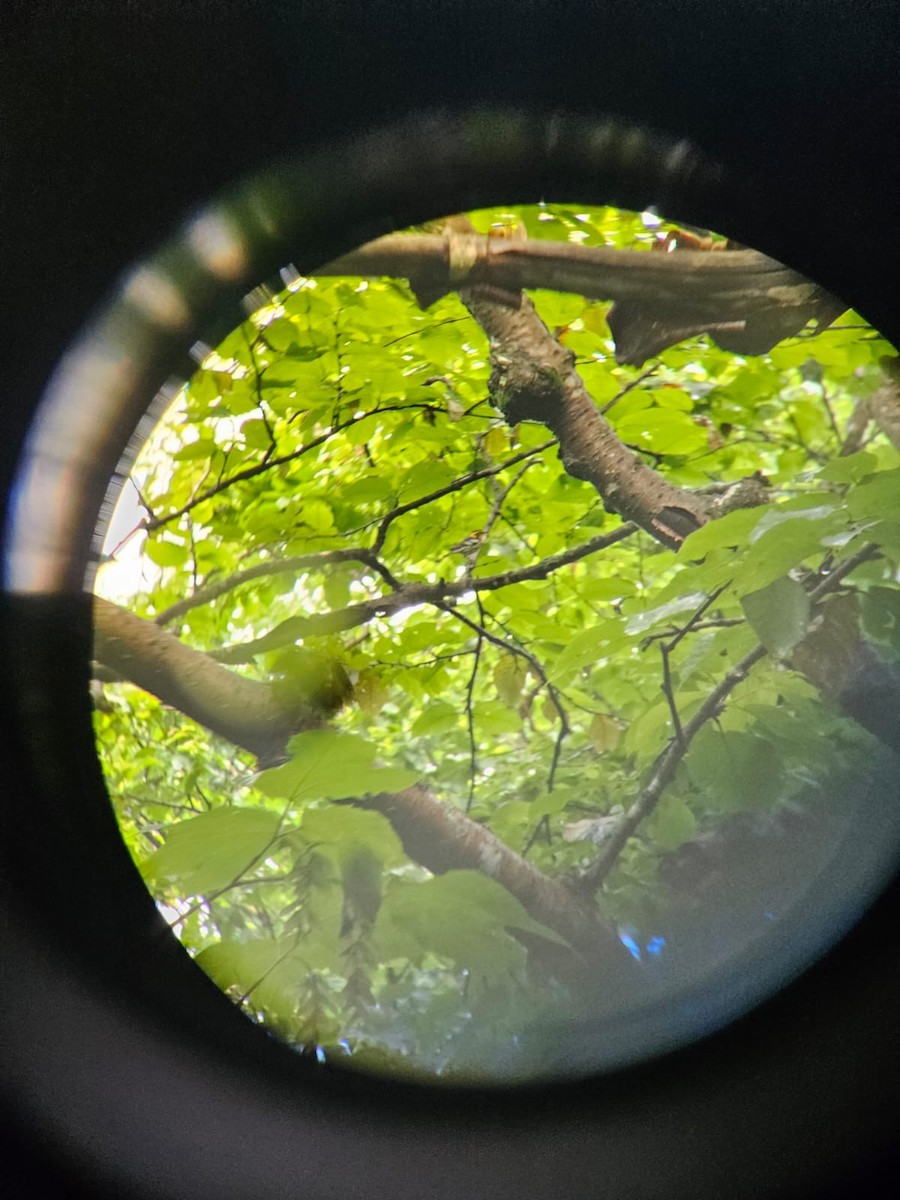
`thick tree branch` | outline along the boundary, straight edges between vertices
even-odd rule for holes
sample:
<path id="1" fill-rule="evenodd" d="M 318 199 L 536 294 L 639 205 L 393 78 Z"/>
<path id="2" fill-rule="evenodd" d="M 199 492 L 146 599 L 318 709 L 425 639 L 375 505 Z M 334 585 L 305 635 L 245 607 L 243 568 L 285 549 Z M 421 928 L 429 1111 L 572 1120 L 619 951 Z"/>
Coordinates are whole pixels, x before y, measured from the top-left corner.
<path id="1" fill-rule="evenodd" d="M 322 716 L 307 708 L 287 714 L 268 685 L 240 677 L 179 641 L 175 636 L 101 598 L 94 598 L 96 657 L 136 684 L 218 735 L 255 753 L 263 762 L 277 760 L 291 734 L 322 723 Z M 442 804 L 427 788 L 416 786 L 396 795 L 386 793 L 357 799 L 353 803 L 385 813 L 413 859 L 435 873 L 467 868 L 483 871 L 511 892 L 534 918 L 560 934 L 591 964 L 622 962 L 623 956 L 611 933 L 599 923 L 590 906 L 580 902 L 562 885 L 548 878 L 481 826 L 457 810 Z"/>
<path id="2" fill-rule="evenodd" d="M 492 401 L 512 425 L 522 420 L 540 421 L 550 429 L 559 443 L 561 461 L 570 475 L 593 484 L 607 508 L 640 526 L 672 549 L 713 515 L 714 507 L 708 498 L 672 485 L 645 464 L 621 442 L 600 413 L 577 372 L 571 352 L 554 339 L 529 300 L 523 296 L 517 308 L 492 300 L 477 291 L 463 290 L 459 296 L 490 339 L 492 371 L 489 387 Z"/>
<path id="3" fill-rule="evenodd" d="M 791 664 L 839 710 L 856 721 L 892 750 L 900 743 L 900 669 L 885 659 L 863 635 L 860 628 L 859 599 L 855 593 L 844 593 L 833 597 L 822 605 L 809 633 L 791 655 Z"/>
<path id="4" fill-rule="evenodd" d="M 352 804 L 378 811 L 387 817 L 400 837 L 409 856 L 435 874 L 457 869 L 476 869 L 494 879 L 519 900 L 531 916 L 563 936 L 589 964 L 623 967 L 626 957 L 611 931 L 598 920 L 591 903 L 579 900 L 565 885 L 548 877 L 506 845 L 492 833 L 457 809 L 442 803 L 424 785 L 417 785 L 402 792 L 380 794 L 353 800 Z"/>
<path id="5" fill-rule="evenodd" d="M 589 299 L 617 301 L 609 324 L 617 345 L 617 360 L 637 366 L 682 338 L 708 332 L 720 347 L 738 353 L 763 354 L 786 337 L 799 333 L 811 319 L 824 328 L 846 307 L 809 280 L 762 254 L 747 249 L 719 254 L 684 249 L 667 255 L 557 242 L 527 242 L 453 232 L 452 236 L 394 235 L 380 238 L 318 270 L 317 275 L 384 275 L 405 277 L 423 302 L 431 303 L 448 291 L 486 285 L 514 294 L 525 288 L 542 288 L 579 294 Z"/>
<path id="6" fill-rule="evenodd" d="M 822 695 L 893 749 L 900 732 L 900 672 L 885 662 L 859 632 L 857 597 L 839 596 L 822 606 L 811 623 L 810 631 L 791 654 L 790 665 L 820 689 Z M 694 715 L 668 743 L 655 761 L 649 781 L 621 819 L 593 863 L 577 875 L 576 890 L 589 893 L 600 887 L 628 840 L 657 805 L 699 730 L 720 713 L 728 697 L 768 651 L 759 643 L 711 690 Z M 823 601 L 861 564 L 877 556 L 878 550 L 869 544 L 839 564 L 832 573 L 813 588 L 809 597 L 814 603 Z M 709 607 L 705 603 L 695 616 Z"/>
<path id="7" fill-rule="evenodd" d="M 214 661 L 211 657 L 184 644 L 172 634 L 100 597 L 94 597 L 94 654 L 103 665 L 225 739 L 252 752 L 263 763 L 276 760 L 283 752 L 287 741 L 294 733 L 320 725 L 323 717 L 314 708 L 300 704 L 289 710 L 278 700 L 269 684 L 240 677 Z"/>

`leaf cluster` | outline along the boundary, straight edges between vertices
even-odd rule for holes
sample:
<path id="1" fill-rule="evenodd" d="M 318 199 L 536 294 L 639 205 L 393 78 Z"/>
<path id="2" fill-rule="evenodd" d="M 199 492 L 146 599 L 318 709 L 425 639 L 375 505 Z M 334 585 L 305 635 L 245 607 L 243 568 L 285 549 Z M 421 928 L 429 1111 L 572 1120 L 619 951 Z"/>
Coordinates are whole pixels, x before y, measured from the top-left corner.
<path id="1" fill-rule="evenodd" d="M 127 684 L 108 685 L 96 733 L 123 834 L 162 910 L 197 960 L 249 1013 L 301 1047 L 324 1047 L 372 1066 L 471 1075 L 556 1002 L 566 979 L 542 970 L 532 948 L 561 941 L 488 873 L 464 869 L 436 875 L 410 856 L 387 816 L 354 803 L 422 782 L 553 879 L 575 879 L 602 854 L 601 820 L 631 810 L 694 717 L 703 718 L 661 793 L 623 844 L 591 903 L 605 924 L 653 932 L 671 898 L 661 868 L 669 855 L 738 812 L 773 813 L 823 793 L 835 769 L 864 771 L 874 740 L 790 664 L 817 613 L 813 589 L 837 564 L 870 545 L 877 551 L 842 582 L 860 597 L 864 636 L 897 655 L 900 456 L 882 435 L 847 457 L 840 452 L 853 409 L 879 386 L 885 345 L 850 314 L 824 333 L 794 337 L 760 358 L 733 356 L 698 338 L 669 349 L 643 371 L 617 365 L 602 303 L 540 291 L 532 297 L 545 323 L 573 353 L 586 387 L 621 439 L 678 487 L 721 488 L 759 471 L 769 483 L 770 504 L 734 512 L 696 531 L 677 554 L 634 532 L 591 552 L 588 543 L 622 528 L 588 484 L 567 475 L 542 425 L 507 426 L 486 400 L 490 350 L 483 332 L 453 294 L 422 311 L 403 280 L 296 278 L 207 353 L 144 451 L 134 473 L 145 513 L 139 541 L 144 582 L 127 599 L 136 613 L 164 624 L 189 644 L 276 688 L 286 704 L 326 695 L 330 726 L 297 735 L 281 763 L 259 772 L 252 760 Z M 472 214 L 482 232 L 520 221 L 528 236 L 648 249 L 660 223 L 614 210 L 547 205 Z M 766 655 L 707 715 L 703 705 L 757 645 Z M 485 535 L 472 557 L 450 550 L 475 530 Z M 592 836 L 565 835 L 580 823 Z"/>

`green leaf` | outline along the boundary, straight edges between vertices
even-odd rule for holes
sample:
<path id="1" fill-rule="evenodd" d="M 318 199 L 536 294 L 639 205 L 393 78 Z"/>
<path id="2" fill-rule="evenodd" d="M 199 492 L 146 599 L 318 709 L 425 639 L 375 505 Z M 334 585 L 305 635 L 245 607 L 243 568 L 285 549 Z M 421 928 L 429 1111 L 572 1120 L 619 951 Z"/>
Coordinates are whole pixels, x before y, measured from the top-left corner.
<path id="1" fill-rule="evenodd" d="M 269 1021 L 289 1035 L 304 981 L 311 971 L 336 972 L 340 969 L 339 947 L 335 940 L 309 936 L 298 942 L 296 938 L 256 939 L 245 941 L 226 939 L 201 951 L 194 959 L 222 990 L 231 989 L 252 1001 L 254 1007 L 265 1012 Z"/>
<path id="2" fill-rule="evenodd" d="M 325 501 L 313 499 L 304 501 L 300 510 L 300 520 L 318 534 L 328 533 L 334 529 L 334 522 L 332 509 Z"/>
<path id="3" fill-rule="evenodd" d="M 373 476 L 351 482 L 344 486 L 341 493 L 341 499 L 348 503 L 359 504 L 381 501 L 389 497 L 392 491 L 390 482 L 386 479 Z"/>
<path id="4" fill-rule="evenodd" d="M 309 367 L 310 359 L 319 357 L 326 347 L 324 345 L 301 354 L 299 347 L 294 347 L 294 355 L 276 361 L 266 369 L 261 378 L 261 385 L 263 389 L 267 389 L 285 384 L 301 386 Z"/>
<path id="5" fill-rule="evenodd" d="M 658 849 L 663 852 L 672 852 L 695 836 L 697 829 L 697 820 L 684 799 L 674 796 L 665 796 L 653 814 L 647 830 L 649 835 Z"/>
<path id="6" fill-rule="evenodd" d="M 516 707 L 519 703 L 526 676 L 526 671 L 520 659 L 510 654 L 505 654 L 499 661 L 493 671 L 493 682 L 499 696 L 503 703 L 511 707 Z"/>
<path id="7" fill-rule="evenodd" d="M 378 921 L 387 919 L 405 929 L 423 949 L 450 959 L 460 967 L 469 969 L 482 976 L 499 980 L 524 968 L 524 949 L 510 934 L 515 928 L 536 934 L 548 940 L 563 944 L 559 936 L 530 917 L 518 901 L 498 883 L 480 872 L 464 870 L 449 872 L 422 882 L 392 889 L 385 898 Z"/>
<path id="8" fill-rule="evenodd" d="M 614 750 L 620 741 L 621 731 L 619 724 L 610 716 L 605 714 L 596 714 L 592 719 L 589 729 L 589 739 L 594 749 L 599 753 Z"/>
<path id="9" fill-rule="evenodd" d="M 833 483 L 857 483 L 877 469 L 877 461 L 874 455 L 865 451 L 860 451 L 850 455 L 833 460 L 820 470 L 818 478 L 823 481 Z"/>
<path id="10" fill-rule="evenodd" d="M 162 567 L 175 567 L 183 565 L 190 558 L 190 549 L 186 544 L 173 541 L 167 538 L 149 538 L 145 540 L 144 552 L 151 561 Z"/>
<path id="11" fill-rule="evenodd" d="M 266 422 L 260 419 L 252 418 L 241 423 L 241 434 L 248 448 L 262 450 L 268 450 L 273 442 Z"/>
<path id="12" fill-rule="evenodd" d="M 599 623 L 591 628 L 583 631 L 571 639 L 559 655 L 548 674 L 549 683 L 561 683 L 568 680 L 576 672 L 587 666 L 592 665 L 615 645 L 627 639 L 622 623 L 618 620 L 610 619 Z"/>
<path id="13" fill-rule="evenodd" d="M 676 614 L 688 611 L 695 611 L 707 598 L 704 592 L 693 592 L 686 595 L 677 597 L 657 607 L 633 615 L 626 621 L 625 630 L 630 635 L 637 635 L 643 633 L 653 626 Z"/>
<path id="14" fill-rule="evenodd" d="M 661 702 L 647 708 L 627 729 L 624 744 L 627 753 L 632 754 L 640 761 L 645 761 L 655 756 L 661 748 L 671 724 L 671 711 L 667 702 Z"/>
<path id="15" fill-rule="evenodd" d="M 626 415 L 615 423 L 616 434 L 625 442 L 662 455 L 688 455 L 706 448 L 708 437 L 706 430 L 701 426 L 694 423 L 688 415 L 675 409 L 656 408 Z"/>
<path id="16" fill-rule="evenodd" d="M 545 791 L 541 793 L 530 802 L 530 816 L 532 820 L 537 820 L 545 816 L 555 815 L 563 810 L 572 798 L 572 788 L 561 786 L 556 788 L 551 792 Z"/>
<path id="17" fill-rule="evenodd" d="M 380 813 L 347 806 L 331 805 L 324 808 L 305 810 L 300 827 L 300 838 L 318 847 L 331 847 L 336 850 L 338 861 L 355 854 L 358 847 L 363 846 L 386 868 L 398 867 L 405 859 L 401 841 L 387 818 Z"/>
<path id="18" fill-rule="evenodd" d="M 174 885 L 187 896 L 215 891 L 230 884 L 251 868 L 267 849 L 278 830 L 280 819 L 277 814 L 258 809 L 227 807 L 219 808 L 169 827 L 164 845 L 139 866 L 147 884 Z"/>
<path id="19" fill-rule="evenodd" d="M 212 438 L 200 438 L 181 446 L 172 456 L 174 462 L 189 462 L 207 459 L 215 452 L 216 444 Z"/>
<path id="20" fill-rule="evenodd" d="M 799 522 L 820 522 L 832 516 L 837 509 L 834 503 L 811 505 L 805 503 L 801 506 L 786 505 L 779 508 L 769 508 L 756 523 L 748 539 L 751 545 L 759 541 L 763 536 L 780 526 L 789 525 L 797 528 Z"/>
<path id="21" fill-rule="evenodd" d="M 821 555 L 825 540 L 842 527 L 844 520 L 842 512 L 834 506 L 819 506 L 809 509 L 779 513 L 770 513 L 761 532 L 758 526 L 751 537 L 754 544 L 734 572 L 734 584 L 739 593 L 759 590 L 809 559 Z"/>
<path id="22" fill-rule="evenodd" d="M 810 602 L 808 594 L 799 583 L 786 577 L 781 577 L 762 589 L 742 597 L 741 602 L 745 615 L 762 643 L 768 651 L 777 657 L 786 657 L 806 635 L 810 618 Z"/>
<path id="23" fill-rule="evenodd" d="M 398 768 L 382 768 L 373 766 L 377 747 L 355 736 L 317 729 L 296 735 L 289 743 L 290 763 L 262 772 L 254 785 L 266 795 L 289 798 L 296 802 L 313 799 L 339 799 L 387 791 L 399 791 L 414 784 L 419 776 L 417 772 Z"/>
<path id="24" fill-rule="evenodd" d="M 897 512 L 900 507 L 900 469 L 879 472 L 867 478 L 848 495 L 848 508 L 853 518 L 859 521 L 885 517 Z"/>
<path id="25" fill-rule="evenodd" d="M 712 807 L 721 812 L 772 808 L 792 788 L 781 760 L 769 740 L 744 731 L 722 731 L 707 725 L 694 739 L 686 759 L 687 770 L 695 785 L 704 790 Z"/>
<path id="26" fill-rule="evenodd" d="M 413 724 L 410 730 L 411 735 L 416 737 L 433 735 L 456 728 L 459 724 L 461 715 L 457 706 L 445 701 L 438 700 L 430 703 L 422 714 Z"/>
<path id="27" fill-rule="evenodd" d="M 515 733 L 521 729 L 522 719 L 516 710 L 512 710 L 501 701 L 492 702 L 488 701 L 474 705 L 474 717 L 476 730 L 485 734 L 496 735 Z"/>
<path id="28" fill-rule="evenodd" d="M 679 552 L 679 559 L 690 561 L 700 558 L 709 551 L 721 547 L 744 546 L 751 532 L 760 519 L 760 509 L 738 509 L 703 526 L 688 536 Z"/>

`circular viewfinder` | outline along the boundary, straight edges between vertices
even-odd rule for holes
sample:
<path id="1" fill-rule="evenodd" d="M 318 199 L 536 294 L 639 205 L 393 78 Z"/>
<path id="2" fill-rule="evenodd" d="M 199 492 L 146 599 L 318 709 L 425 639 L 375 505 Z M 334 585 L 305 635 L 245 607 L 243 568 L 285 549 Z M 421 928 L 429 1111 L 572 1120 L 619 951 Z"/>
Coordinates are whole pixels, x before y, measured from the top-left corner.
<path id="1" fill-rule="evenodd" d="M 593 1072 L 653 1056 L 718 1028 L 784 984 L 848 929 L 895 864 L 900 630 L 900 371 L 892 347 L 839 300 L 761 253 L 655 212 L 544 202 L 461 213 L 364 244 L 309 276 L 286 264 L 277 283 L 253 291 L 222 341 L 194 345 L 195 373 L 160 393 L 111 486 L 97 545 L 93 690 L 97 747 L 123 838 L 165 919 L 194 960 L 251 1019 L 310 1059 L 437 1081 L 503 1083 Z M 131 279 L 131 297 L 178 326 L 178 300 L 150 270 Z M 198 222 L 193 233 L 228 275 L 228 231 Z"/>

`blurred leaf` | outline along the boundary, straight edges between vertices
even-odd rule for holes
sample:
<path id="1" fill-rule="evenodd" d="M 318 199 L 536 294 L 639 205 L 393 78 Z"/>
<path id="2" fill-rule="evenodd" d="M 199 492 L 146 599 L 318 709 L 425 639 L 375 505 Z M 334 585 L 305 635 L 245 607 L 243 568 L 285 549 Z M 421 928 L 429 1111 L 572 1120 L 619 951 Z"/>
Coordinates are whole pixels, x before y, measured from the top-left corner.
<path id="1" fill-rule="evenodd" d="M 857 483 L 877 469 L 877 461 L 873 455 L 865 451 L 859 451 L 851 455 L 833 460 L 820 470 L 818 478 L 824 481 L 834 483 Z"/>
<path id="2" fill-rule="evenodd" d="M 555 788 L 552 792 L 543 792 L 530 802 L 531 817 L 536 820 L 546 816 L 552 816 L 562 811 L 572 797 L 571 789 L 563 786 Z"/>
<path id="3" fill-rule="evenodd" d="M 716 809 L 723 812 L 771 808 L 789 788 L 782 763 L 768 740 L 748 732 L 735 731 L 724 732 L 707 725 L 693 741 L 686 760 L 687 769 L 695 785 L 703 789 Z"/>
<path id="4" fill-rule="evenodd" d="M 501 700 L 510 707 L 516 707 L 519 702 L 526 676 L 526 672 L 519 659 L 512 655 L 504 655 L 497 664 L 493 673 L 493 681 Z"/>
<path id="5" fill-rule="evenodd" d="M 616 433 L 625 442 L 664 455 L 687 455 L 706 448 L 707 438 L 706 431 L 691 420 L 689 416 L 676 410 L 655 408 L 627 415 L 615 422 Z"/>
<path id="6" fill-rule="evenodd" d="M 594 749 L 599 753 L 614 750 L 620 741 L 621 730 L 617 722 L 610 716 L 603 714 L 597 714 L 592 719 L 589 730 L 589 738 Z"/>
<path id="7" fill-rule="evenodd" d="M 657 624 L 676 614 L 695 610 L 706 600 L 706 595 L 702 592 L 693 592 L 686 595 L 680 596 L 657 607 L 637 613 L 628 619 L 625 626 L 626 632 L 630 635 L 636 635 L 642 633 Z"/>
<path id="8" fill-rule="evenodd" d="M 694 837 L 697 831 L 697 821 L 687 804 L 682 798 L 666 795 L 654 812 L 648 830 L 649 835 L 658 849 L 664 853 L 674 851 Z"/>
<path id="9" fill-rule="evenodd" d="M 508 432 L 501 426 L 494 426 L 486 433 L 484 444 L 486 452 L 494 458 L 498 458 L 506 452 L 508 444 Z"/>
<path id="10" fill-rule="evenodd" d="M 412 726 L 410 732 L 414 736 L 429 736 L 458 727 L 460 719 L 460 712 L 456 706 L 448 702 L 442 701 L 433 701 L 425 710 Z"/>
<path id="11" fill-rule="evenodd" d="M 228 807 L 219 808 L 169 827 L 164 845 L 141 864 L 141 871 L 147 883 L 172 884 L 179 888 L 185 896 L 215 891 L 230 884 L 252 867 L 269 846 L 278 830 L 280 820 L 277 814 L 258 809 Z"/>
<path id="12" fill-rule="evenodd" d="M 863 521 L 896 513 L 900 504 L 900 468 L 893 470 L 880 472 L 867 477 L 848 495 L 848 507 L 851 515 L 857 520 Z"/>
<path id="13" fill-rule="evenodd" d="M 626 636 L 621 622 L 617 620 L 599 621 L 595 626 L 575 635 L 567 644 L 548 673 L 548 678 L 551 683 L 557 683 L 567 680 L 572 674 L 586 666 L 593 665 L 602 654 L 607 653 L 615 644 L 625 640 Z"/>
<path id="14" fill-rule="evenodd" d="M 332 806 L 304 811 L 300 829 L 301 838 L 318 847 L 334 848 L 337 861 L 342 862 L 358 853 L 358 848 L 363 847 L 386 868 L 399 866 L 405 859 L 401 841 L 387 818 L 381 813 L 339 805 Z"/>
<path id="15" fill-rule="evenodd" d="M 290 763 L 261 772 L 254 785 L 266 795 L 289 798 L 294 801 L 325 798 L 337 799 L 386 791 L 398 791 L 412 785 L 418 778 L 417 772 L 396 768 L 375 767 L 376 747 L 355 736 L 323 730 L 315 730 L 296 735 L 289 743 Z"/>
<path id="16" fill-rule="evenodd" d="M 420 883 L 394 889 L 386 894 L 381 913 L 409 932 L 423 949 L 450 959 L 458 965 L 490 978 L 500 979 L 509 974 L 521 971 L 524 965 L 524 949 L 510 934 L 514 928 L 536 934 L 550 941 L 564 944 L 556 934 L 531 918 L 518 902 L 498 883 L 477 871 L 453 871 Z"/>
<path id="17" fill-rule="evenodd" d="M 183 543 L 173 541 L 167 538 L 146 538 L 144 545 L 144 552 L 156 565 L 164 567 L 175 567 L 183 565 L 190 558 L 190 548 Z"/>
<path id="18" fill-rule="evenodd" d="M 790 652 L 806 635 L 810 618 L 810 599 L 801 584 L 786 577 L 780 577 L 762 589 L 744 596 L 741 600 L 742 607 L 748 620 L 762 643 L 768 651 L 777 657 L 786 657 Z"/>

